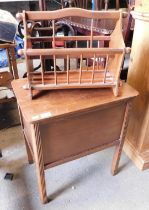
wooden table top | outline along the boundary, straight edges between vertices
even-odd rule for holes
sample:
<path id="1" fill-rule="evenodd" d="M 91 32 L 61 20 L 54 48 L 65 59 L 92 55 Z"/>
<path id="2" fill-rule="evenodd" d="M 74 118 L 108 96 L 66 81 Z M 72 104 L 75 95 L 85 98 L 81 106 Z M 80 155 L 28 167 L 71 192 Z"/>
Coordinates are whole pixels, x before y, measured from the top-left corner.
<path id="1" fill-rule="evenodd" d="M 110 88 L 104 89 L 87 89 L 65 90 L 54 90 L 42 91 L 39 96 L 35 99 L 31 100 L 30 98 L 30 94 L 29 90 L 23 89 L 23 85 L 27 84 L 27 79 L 17 79 L 12 82 L 12 86 L 17 99 L 18 104 L 21 109 L 23 115 L 28 122 L 32 123 L 36 123 L 40 121 L 44 121 L 45 119 L 49 119 L 67 115 L 78 112 L 87 111 L 97 108 L 100 106 L 105 106 L 112 103 L 115 103 L 132 98 L 138 95 L 137 91 L 127 84 L 124 84 L 120 89 L 120 93 L 118 97 L 114 96 L 112 91 Z"/>

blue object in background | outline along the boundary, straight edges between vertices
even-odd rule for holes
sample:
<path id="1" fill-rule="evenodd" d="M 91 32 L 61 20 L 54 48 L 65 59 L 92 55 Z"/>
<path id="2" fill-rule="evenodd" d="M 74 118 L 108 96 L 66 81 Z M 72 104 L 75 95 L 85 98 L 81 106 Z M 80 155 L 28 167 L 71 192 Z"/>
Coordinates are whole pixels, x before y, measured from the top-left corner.
<path id="1" fill-rule="evenodd" d="M 0 49 L 0 68 L 3 68 L 8 66 L 8 63 L 6 51 L 5 49 Z M 17 35 L 16 35 L 14 40 L 15 40 L 16 45 L 15 49 L 16 55 L 16 59 L 20 57 L 17 53 L 18 50 L 23 48 L 24 47 L 24 43 L 22 39 Z"/>
<path id="2" fill-rule="evenodd" d="M 13 23 L 6 22 L 2 22 L 0 19 L 0 40 L 4 42 L 12 42 L 14 39 L 16 33 L 17 27 L 18 26 Z"/>
<path id="3" fill-rule="evenodd" d="M 95 4 L 94 0 L 92 0 L 92 9 L 94 12 L 95 8 Z"/>
<path id="4" fill-rule="evenodd" d="M 19 49 L 23 49 L 24 47 L 24 42 L 22 38 L 19 37 L 21 36 L 16 35 L 15 38 L 16 47 L 15 48 L 16 54 L 16 58 L 20 58 L 20 54 L 19 56 L 18 53 L 17 53 Z"/>

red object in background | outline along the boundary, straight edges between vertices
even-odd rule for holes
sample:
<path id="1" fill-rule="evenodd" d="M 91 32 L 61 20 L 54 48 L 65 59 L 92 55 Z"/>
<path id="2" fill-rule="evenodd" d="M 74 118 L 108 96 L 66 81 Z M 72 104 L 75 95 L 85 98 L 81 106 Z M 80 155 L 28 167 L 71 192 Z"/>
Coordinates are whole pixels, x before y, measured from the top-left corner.
<path id="1" fill-rule="evenodd" d="M 55 44 L 56 47 L 64 47 L 64 41 L 56 41 Z"/>

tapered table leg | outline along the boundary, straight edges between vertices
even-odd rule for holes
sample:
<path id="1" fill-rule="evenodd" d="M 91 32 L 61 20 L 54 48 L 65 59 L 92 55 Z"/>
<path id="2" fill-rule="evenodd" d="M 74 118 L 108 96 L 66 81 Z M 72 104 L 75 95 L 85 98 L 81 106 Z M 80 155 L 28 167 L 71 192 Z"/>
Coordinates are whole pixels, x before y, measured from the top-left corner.
<path id="1" fill-rule="evenodd" d="M 35 161 L 33 161 L 33 157 L 30 149 L 25 135 L 24 128 L 23 120 L 21 110 L 18 104 L 18 108 L 20 119 L 21 125 L 23 132 L 23 134 L 25 142 L 26 149 L 28 161 L 30 165 L 31 164 Z"/>
<path id="2" fill-rule="evenodd" d="M 28 163 L 31 164 L 34 162 L 33 157 L 31 152 L 27 141 L 25 136 L 24 134 L 25 143 L 27 154 L 28 159 Z"/>
<path id="3" fill-rule="evenodd" d="M 124 143 L 124 140 L 125 138 L 128 125 L 129 113 L 130 110 L 131 102 L 127 102 L 127 106 L 126 107 L 124 119 L 121 131 L 120 138 L 120 142 L 116 147 L 116 148 L 113 159 L 112 164 L 112 169 L 111 171 L 112 175 L 116 175 L 118 171 L 118 167 L 122 151 Z"/>
<path id="4" fill-rule="evenodd" d="M 46 189 L 45 177 L 44 168 L 44 164 L 42 148 L 41 141 L 39 126 L 38 124 L 34 124 L 36 125 L 32 125 L 32 130 L 33 144 L 33 148 L 34 158 L 36 166 L 36 171 L 38 179 L 38 183 L 40 195 L 41 202 L 43 203 L 47 203 L 48 201 L 48 199 Z"/>

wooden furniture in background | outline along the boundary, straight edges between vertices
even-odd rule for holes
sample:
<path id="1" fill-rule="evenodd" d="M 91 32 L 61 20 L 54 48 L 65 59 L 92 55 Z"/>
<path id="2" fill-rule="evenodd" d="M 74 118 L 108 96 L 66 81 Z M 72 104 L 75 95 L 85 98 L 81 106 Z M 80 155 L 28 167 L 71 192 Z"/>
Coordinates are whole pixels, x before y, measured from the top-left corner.
<path id="1" fill-rule="evenodd" d="M 17 45 L 13 44 L 5 43 L 4 44 L 0 44 L 0 49 L 5 49 L 7 54 L 8 63 L 9 69 L 10 72 L 13 77 L 13 79 L 18 79 L 18 73 L 16 61 L 15 52 L 15 46 Z"/>
<path id="2" fill-rule="evenodd" d="M 3 95 L 2 92 L 5 91 L 3 92 L 10 90 L 12 90 L 11 83 L 11 82 L 13 79 L 13 78 L 10 72 L 6 71 L 2 72 L 0 72 L 0 94 Z M 5 96 L 1 98 L 0 99 L 0 104 L 12 101 L 16 100 L 15 99 L 15 98 L 11 96 L 10 98 L 9 96 L 9 99 L 7 94 L 4 94 Z"/>
<path id="3" fill-rule="evenodd" d="M 30 163 L 34 160 L 36 167 L 41 202 L 44 203 L 48 202 L 48 196 L 47 198 L 45 179 L 44 170 L 51 167 L 67 162 L 115 145 L 116 147 L 112 164 L 112 174 L 115 175 L 118 170 L 118 166 L 121 154 L 125 136 L 128 123 L 128 119 L 131 101 L 137 94 L 137 92 L 127 84 L 120 88 L 120 97 L 115 97 L 110 89 L 104 89 L 72 90 L 53 90 L 45 92 L 38 92 L 41 97 L 34 100 L 30 100 L 30 95 L 29 90 L 24 90 L 23 87 L 26 83 L 26 79 L 20 79 L 12 82 L 13 89 L 15 93 L 20 113 L 21 122 L 27 149 L 28 159 Z"/>
<path id="4" fill-rule="evenodd" d="M 122 34 L 122 13 L 119 11 L 106 12 L 85 10 L 77 8 L 68 8 L 57 11 L 31 12 L 31 11 L 18 14 L 18 17 L 23 19 L 25 34 L 25 48 L 18 53 L 25 55 L 28 76 L 28 80 L 31 97 L 33 96 L 33 90 L 61 89 L 72 88 L 101 88 L 112 87 L 115 96 L 118 96 L 119 77 L 125 53 L 126 52 Z M 58 20 L 71 21 L 74 17 L 84 18 L 85 22 L 88 19 L 90 23 L 89 31 L 91 35 L 85 36 L 55 36 L 56 24 Z M 48 36 L 34 37 L 30 34 L 30 30 L 27 26 L 27 21 L 51 21 L 51 25 L 53 33 L 52 37 Z M 110 36 L 96 35 L 96 33 L 101 33 L 105 30 L 95 26 L 98 22 L 105 19 L 106 20 L 116 20 L 115 28 Z M 58 41 L 62 41 L 66 43 L 69 41 L 74 41 L 75 47 L 71 47 L 63 49 L 61 48 L 57 48 L 55 44 Z M 67 59 L 67 68 L 62 71 L 57 71 L 56 67 L 57 65 L 57 59 Z M 45 67 L 44 62 L 45 58 L 54 59 L 54 71 L 49 72 Z M 41 62 L 41 71 L 37 73 L 33 71 L 33 59 L 39 58 Z M 44 48 L 33 49 L 34 43 L 41 43 L 40 47 L 45 42 L 52 43 L 53 48 L 51 49 Z M 70 61 L 73 59 L 80 59 L 80 67 L 75 69 L 70 67 Z M 100 48 L 99 41 L 108 41 L 110 47 Z M 83 41 L 87 44 L 85 48 L 78 48 L 78 41 Z M 92 66 L 89 67 L 88 60 L 92 58 Z M 47 28 L 41 27 L 35 29 L 38 30 L 47 30 Z M 86 64 L 83 66 L 83 60 L 86 60 Z"/>
<path id="5" fill-rule="evenodd" d="M 134 101 L 132 107 L 132 111 L 128 128 L 128 132 L 126 137 L 126 141 L 124 149 L 126 153 L 132 160 L 136 165 L 141 170 L 149 168 L 149 60 L 148 58 L 149 52 L 149 2 L 148 0 L 146 1 L 142 1 L 132 14 L 135 21 L 134 33 L 132 45 L 132 51 L 130 57 L 130 62 L 128 74 L 128 83 L 137 90 L 139 91 L 139 95 Z"/>
<path id="6" fill-rule="evenodd" d="M 12 80 L 14 79 L 18 79 L 18 73 L 16 61 L 15 52 L 15 44 L 12 44 L 7 43 L 3 44 L 0 44 L 0 49 L 6 49 L 6 51 L 8 62 L 9 71 L 4 71 L 0 72 L 0 87 L 3 87 L 7 89 L 7 88 L 11 90 L 12 90 L 11 83 Z M 0 99 L 0 103 L 4 103 L 9 102 L 14 100 L 14 97 L 9 97 L 11 98 L 4 98 Z M 0 91 L 3 91 L 3 89 L 0 89 Z"/>

